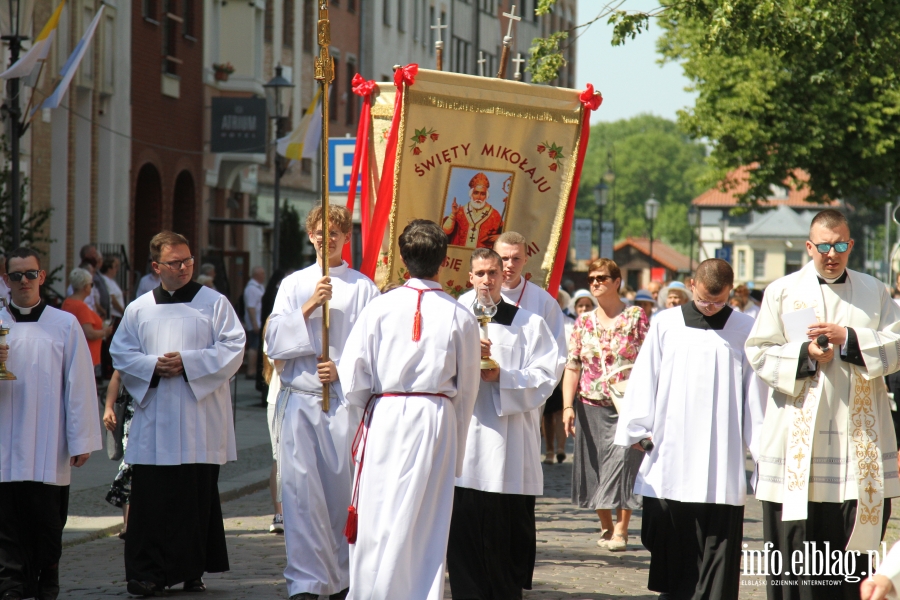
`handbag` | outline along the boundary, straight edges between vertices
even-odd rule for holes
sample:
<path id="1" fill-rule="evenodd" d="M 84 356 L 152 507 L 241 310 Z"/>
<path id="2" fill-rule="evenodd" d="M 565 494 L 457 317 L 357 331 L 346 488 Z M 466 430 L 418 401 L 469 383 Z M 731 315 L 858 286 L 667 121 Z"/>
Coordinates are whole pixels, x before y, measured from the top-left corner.
<path id="1" fill-rule="evenodd" d="M 613 403 L 617 413 L 621 414 L 624 407 L 624 399 L 629 380 L 625 379 L 608 385 L 610 393 L 610 398 Z M 619 373 L 633 368 L 634 364 L 626 364 L 615 369 L 607 374 L 601 381 L 607 382 Z"/>
<path id="2" fill-rule="evenodd" d="M 114 404 L 113 409 L 116 421 L 116 428 L 112 431 L 107 430 L 107 435 L 106 446 L 109 459 L 115 461 L 122 459 L 124 452 L 124 446 L 123 442 L 125 422 L 126 409 L 128 398 L 128 394 L 122 394 L 116 400 Z"/>

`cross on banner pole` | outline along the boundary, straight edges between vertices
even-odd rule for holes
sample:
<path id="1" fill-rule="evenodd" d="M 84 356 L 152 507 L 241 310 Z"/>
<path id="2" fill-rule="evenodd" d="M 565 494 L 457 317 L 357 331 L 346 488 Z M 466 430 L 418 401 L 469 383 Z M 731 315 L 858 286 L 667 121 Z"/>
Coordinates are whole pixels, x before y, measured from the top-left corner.
<path id="1" fill-rule="evenodd" d="M 520 16 L 516 16 L 516 5 L 512 5 L 510 13 L 502 13 L 502 16 L 509 18 L 507 34 L 503 38 L 500 62 L 497 78 L 506 79 L 507 69 L 507 64 L 509 60 L 510 51 L 510 47 L 513 40 L 512 33 L 513 22 L 522 20 Z"/>
<path id="2" fill-rule="evenodd" d="M 329 191 L 328 144 L 329 112 L 328 91 L 330 83 L 334 80 L 334 62 L 329 52 L 330 39 L 330 23 L 328 11 L 328 0 L 319 0 L 317 31 L 319 54 L 315 59 L 315 79 L 320 83 L 322 107 L 321 113 L 322 121 L 321 150 L 322 235 L 321 246 L 323 278 L 329 276 L 330 226 L 329 211 Z M 322 343 L 322 362 L 329 361 L 330 344 L 329 339 L 329 329 L 330 323 L 329 304 L 326 300 L 323 306 Z M 330 409 L 330 384 L 322 384 L 322 410 L 327 413 Z"/>
<path id="3" fill-rule="evenodd" d="M 521 64 L 527 61 L 521 57 L 523 56 L 520 51 L 515 58 L 511 61 L 516 64 L 516 70 L 514 74 L 514 78 L 517 82 L 522 80 Z"/>
<path id="4" fill-rule="evenodd" d="M 479 67 L 479 76 L 484 77 L 485 75 L 485 67 L 486 59 L 484 58 L 483 51 L 479 51 L 479 58 L 476 62 L 478 63 Z"/>
<path id="5" fill-rule="evenodd" d="M 442 40 L 441 31 L 443 29 L 447 29 L 448 25 L 441 25 L 441 17 L 437 17 L 437 25 L 430 26 L 431 30 L 436 30 L 436 39 L 435 43 L 436 55 L 436 69 L 442 72 L 442 61 L 444 44 Z"/>

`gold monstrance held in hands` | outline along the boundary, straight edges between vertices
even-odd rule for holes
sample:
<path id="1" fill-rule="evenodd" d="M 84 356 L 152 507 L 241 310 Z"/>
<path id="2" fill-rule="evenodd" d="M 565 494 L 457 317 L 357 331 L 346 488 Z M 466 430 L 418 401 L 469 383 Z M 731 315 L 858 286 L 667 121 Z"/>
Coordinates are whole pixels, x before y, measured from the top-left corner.
<path id="1" fill-rule="evenodd" d="M 487 287 L 477 288 L 474 310 L 475 315 L 481 326 L 480 331 L 480 336 L 482 340 L 489 340 L 488 330 L 487 326 L 497 312 L 497 306 L 490 294 L 490 290 Z M 499 368 L 499 364 L 491 358 L 481 358 L 481 364 L 480 368 L 483 370 L 490 370 Z"/>
<path id="2" fill-rule="evenodd" d="M 5 298 L 0 298 L 0 306 L 2 306 L 2 310 L 0 310 L 0 345 L 6 345 L 7 341 L 6 338 L 15 322 L 9 311 L 7 302 Z M 15 380 L 18 378 L 6 368 L 5 362 L 0 362 L 0 381 L 5 380 Z"/>
<path id="3" fill-rule="evenodd" d="M 319 54 L 315 59 L 315 78 L 321 87 L 322 117 L 321 154 L 322 176 L 321 188 L 322 194 L 322 227 L 321 253 L 323 278 L 329 276 L 330 243 L 331 245 L 329 209 L 329 194 L 328 190 L 329 174 L 328 164 L 329 86 L 334 79 L 334 62 L 329 52 L 330 40 L 330 24 L 328 12 L 328 0 L 319 0 L 317 34 Z M 323 306 L 322 356 L 321 362 L 329 362 L 329 327 L 330 323 L 329 304 L 326 300 Z M 323 384 L 322 395 L 322 410 L 327 413 L 330 409 L 330 384 Z"/>

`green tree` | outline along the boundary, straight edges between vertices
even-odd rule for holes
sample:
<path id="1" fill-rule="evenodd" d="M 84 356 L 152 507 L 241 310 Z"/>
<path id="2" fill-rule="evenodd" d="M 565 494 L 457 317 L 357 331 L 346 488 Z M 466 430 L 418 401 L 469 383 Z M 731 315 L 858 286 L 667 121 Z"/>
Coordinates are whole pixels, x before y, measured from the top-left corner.
<path id="1" fill-rule="evenodd" d="M 607 123 L 599 123 L 593 126 L 584 164 L 576 211 L 578 217 L 596 220 L 598 216 L 593 191 L 607 169 L 614 166 L 615 179 L 609 195 L 610 201 L 604 209 L 604 220 L 615 220 L 617 227 L 616 238 L 620 239 L 629 236 L 646 236 L 648 232 L 643 203 L 652 196 L 661 202 L 659 215 L 654 227 L 654 236 L 681 249 L 687 249 L 690 239 L 687 212 L 691 200 L 704 190 L 699 183 L 706 170 L 705 148 L 702 144 L 692 141 L 678 129 L 676 123 L 663 118 L 650 115 L 641 115 L 630 119 Z"/>
<path id="2" fill-rule="evenodd" d="M 20 186 L 19 194 L 20 202 L 20 246 L 35 246 L 38 250 L 54 241 L 46 235 L 52 209 L 29 210 L 27 199 L 28 179 L 21 173 L 19 178 Z M 11 217 L 12 191 L 10 185 L 12 171 L 10 162 L 5 160 L 0 165 L 0 251 L 5 252 L 12 250 L 12 236 Z M 8 144 L 5 136 L 0 136 L 0 155 L 9 156 Z"/>
<path id="3" fill-rule="evenodd" d="M 642 32 L 651 18 L 657 18 L 665 32 L 658 47 L 665 60 L 679 60 L 698 95 L 695 106 L 679 114 L 679 124 L 692 138 L 709 140 L 711 167 L 707 182 L 720 180 L 727 171 L 742 165 L 757 165 L 751 173 L 751 189 L 742 199 L 750 204 L 766 197 L 770 186 L 792 178 L 798 168 L 807 172 L 810 180 L 794 182 L 810 188 L 813 200 L 842 197 L 856 204 L 876 207 L 900 192 L 900 63 L 900 3 L 893 0 L 783 0 L 663 0 L 661 8 L 653 13 L 628 13 L 619 1 L 606 5 L 599 16 L 615 24 L 614 45 Z M 536 40 L 534 48 L 545 48 L 541 56 L 532 55 L 535 80 L 550 80 L 555 63 L 545 45 Z M 551 11 L 557 0 L 542 0 L 537 10 Z"/>

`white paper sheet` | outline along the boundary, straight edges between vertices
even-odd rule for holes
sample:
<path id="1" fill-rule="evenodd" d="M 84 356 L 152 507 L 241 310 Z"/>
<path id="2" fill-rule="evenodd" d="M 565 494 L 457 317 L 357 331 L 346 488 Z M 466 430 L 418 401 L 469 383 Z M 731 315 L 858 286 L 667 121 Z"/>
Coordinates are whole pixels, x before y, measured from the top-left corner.
<path id="1" fill-rule="evenodd" d="M 789 342 L 806 341 L 809 339 L 808 334 L 808 327 L 818 322 L 813 308 L 806 308 L 800 310 L 782 314 L 782 319 L 784 326 L 785 336 Z"/>

